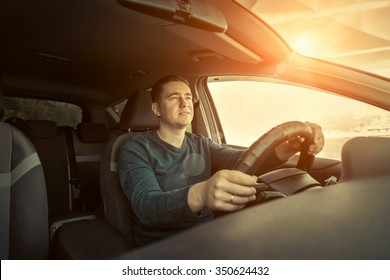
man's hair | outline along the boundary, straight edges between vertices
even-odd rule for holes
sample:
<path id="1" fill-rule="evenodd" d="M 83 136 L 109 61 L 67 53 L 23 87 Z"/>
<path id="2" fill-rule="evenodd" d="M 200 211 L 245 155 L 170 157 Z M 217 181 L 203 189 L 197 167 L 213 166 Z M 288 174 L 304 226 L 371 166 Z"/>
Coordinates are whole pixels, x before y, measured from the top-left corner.
<path id="1" fill-rule="evenodd" d="M 182 77 L 181 77 L 177 75 L 169 75 L 165 76 L 156 81 L 153 86 L 151 92 L 152 102 L 158 102 L 162 91 L 163 86 L 168 83 L 171 82 L 175 81 L 182 82 L 190 86 L 188 81 Z"/>

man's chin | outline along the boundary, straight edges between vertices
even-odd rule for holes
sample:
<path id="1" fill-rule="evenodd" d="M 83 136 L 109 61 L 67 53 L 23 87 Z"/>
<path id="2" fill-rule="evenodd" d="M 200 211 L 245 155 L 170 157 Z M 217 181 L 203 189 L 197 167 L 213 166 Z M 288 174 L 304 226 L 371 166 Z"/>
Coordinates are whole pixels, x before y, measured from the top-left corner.
<path id="1" fill-rule="evenodd" d="M 179 129 L 185 129 L 192 123 L 190 122 L 186 123 L 188 122 L 184 123 L 180 123 L 175 126 Z"/>

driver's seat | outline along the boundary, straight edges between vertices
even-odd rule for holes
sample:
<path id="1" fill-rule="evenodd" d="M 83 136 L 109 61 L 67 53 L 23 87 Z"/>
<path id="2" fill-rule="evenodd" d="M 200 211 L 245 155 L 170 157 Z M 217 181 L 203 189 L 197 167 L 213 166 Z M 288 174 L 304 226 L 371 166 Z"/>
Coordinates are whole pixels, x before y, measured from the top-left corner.
<path id="1" fill-rule="evenodd" d="M 152 100 L 149 91 L 136 91 L 129 97 L 121 117 L 119 124 L 119 128 L 124 134 L 110 140 L 107 144 L 102 155 L 100 169 L 100 182 L 103 205 L 106 220 L 120 233 L 130 246 L 134 246 L 132 223 L 132 211 L 130 203 L 123 191 L 120 183 L 117 171 L 117 166 L 118 154 L 122 144 L 135 135 L 145 131 L 157 129 L 159 124 L 158 119 L 153 113 L 151 109 Z"/>

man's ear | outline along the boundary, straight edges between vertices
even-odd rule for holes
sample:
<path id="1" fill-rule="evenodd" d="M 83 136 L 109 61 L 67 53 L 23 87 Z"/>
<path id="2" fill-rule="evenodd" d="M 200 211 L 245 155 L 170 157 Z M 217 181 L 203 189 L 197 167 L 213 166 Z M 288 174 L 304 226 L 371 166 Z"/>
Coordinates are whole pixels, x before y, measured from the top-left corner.
<path id="1" fill-rule="evenodd" d="M 151 108 L 154 113 L 157 117 L 160 117 L 160 112 L 158 103 L 154 102 L 153 104 L 152 102 Z"/>

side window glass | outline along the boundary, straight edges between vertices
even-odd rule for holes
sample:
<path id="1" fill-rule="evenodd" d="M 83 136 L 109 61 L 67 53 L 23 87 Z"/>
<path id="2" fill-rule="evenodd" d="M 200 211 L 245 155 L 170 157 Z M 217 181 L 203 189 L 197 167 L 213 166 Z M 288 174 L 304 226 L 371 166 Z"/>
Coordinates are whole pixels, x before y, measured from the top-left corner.
<path id="1" fill-rule="evenodd" d="M 120 117 L 122 114 L 124 108 L 127 102 L 127 99 L 124 100 L 112 106 L 114 112 Z"/>
<path id="2" fill-rule="evenodd" d="M 315 122 L 322 127 L 326 140 L 325 149 L 317 156 L 334 159 L 340 159 L 342 146 L 348 140 L 357 136 L 377 136 L 390 137 L 390 113 L 379 108 L 357 101 L 318 90 L 278 83 L 248 80 L 225 80 L 209 78 L 208 87 L 219 117 L 227 144 L 237 145 L 247 147 L 267 131 L 279 124 L 292 120 Z"/>
<path id="3" fill-rule="evenodd" d="M 14 97 L 4 97 L 4 120 L 12 117 L 16 117 L 20 118 L 24 120 L 30 119 L 43 120 L 48 120 L 55 121 L 58 126 L 69 126 L 76 127 L 76 125 L 82 121 L 82 111 L 80 107 L 76 105 L 68 103 L 54 101 L 33 99 L 22 98 Z"/>

